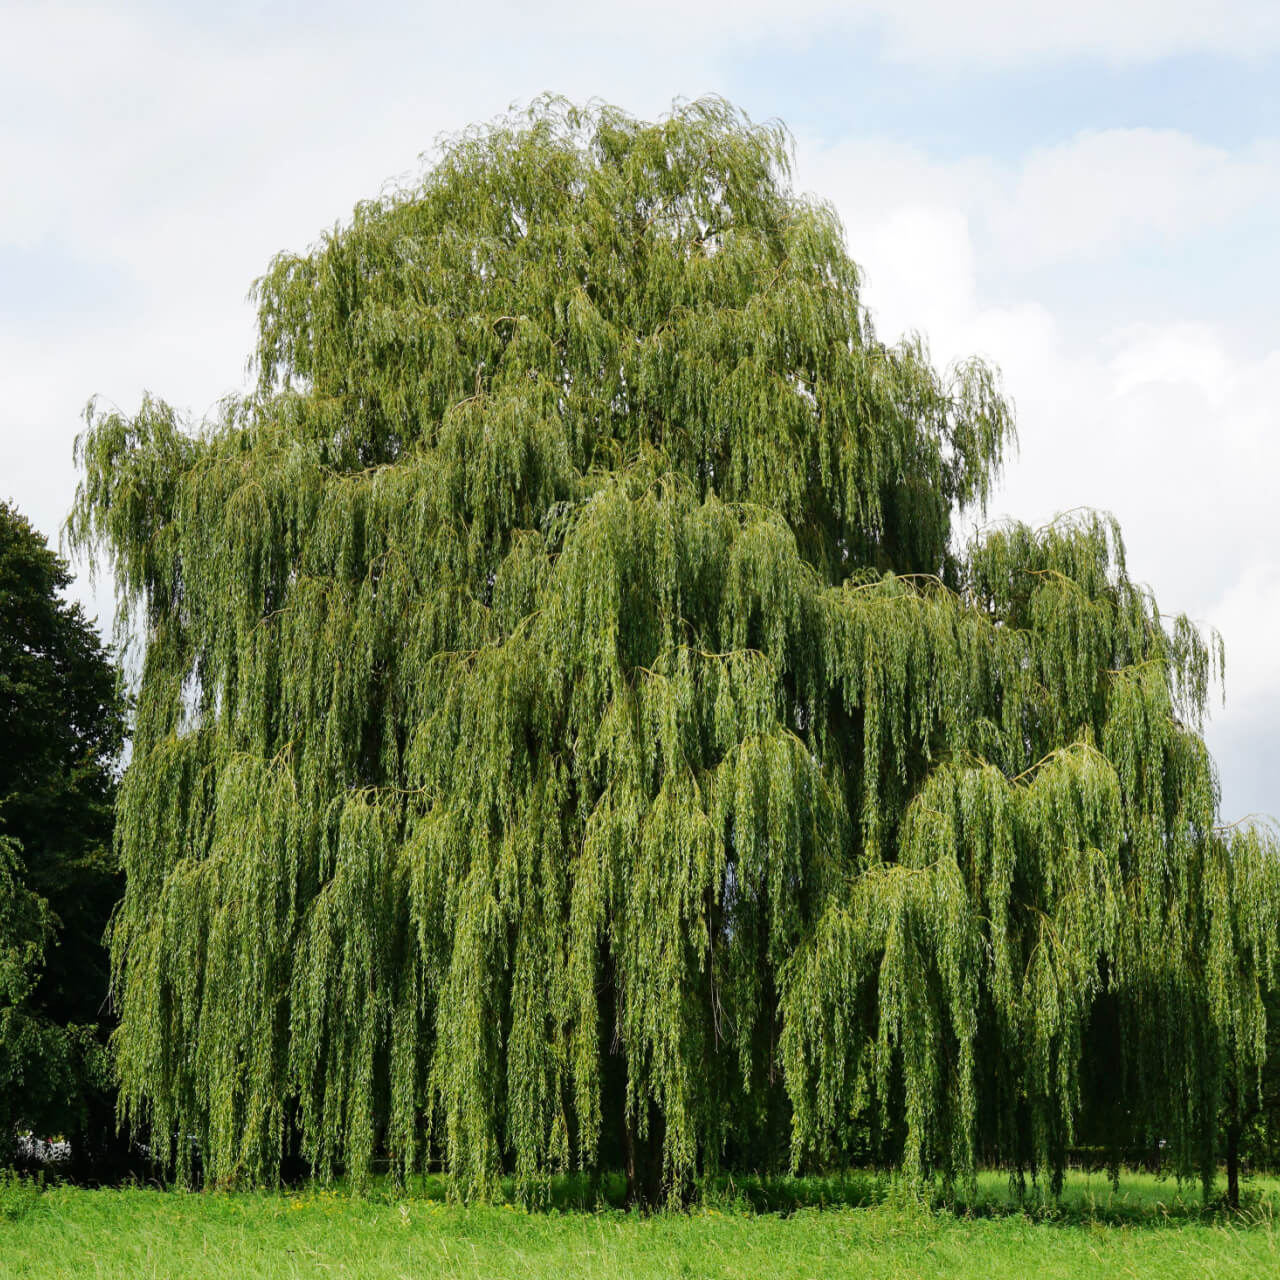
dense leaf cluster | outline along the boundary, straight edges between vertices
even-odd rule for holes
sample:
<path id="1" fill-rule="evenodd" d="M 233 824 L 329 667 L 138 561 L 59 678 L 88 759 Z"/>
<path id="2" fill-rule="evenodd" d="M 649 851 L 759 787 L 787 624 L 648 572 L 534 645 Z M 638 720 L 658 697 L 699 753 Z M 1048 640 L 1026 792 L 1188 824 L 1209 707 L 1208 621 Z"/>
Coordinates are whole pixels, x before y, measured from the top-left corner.
<path id="1" fill-rule="evenodd" d="M 1059 1170 L 1082 1117 L 1168 1137 L 1184 1170 L 1211 1157 L 1220 1091 L 1262 1051 L 1262 989 L 1274 966 L 1274 867 L 1260 835 L 1215 835 L 1216 779 L 1198 730 L 1217 656 L 1185 618 L 1168 622 L 1126 571 L 1117 531 L 1096 516 L 990 531 L 958 555 L 951 520 L 984 500 L 1013 428 L 991 370 L 975 362 L 937 373 L 917 341 L 890 347 L 875 339 L 835 214 L 789 189 L 786 135 L 710 100 L 680 107 L 658 125 L 550 101 L 448 142 L 419 185 L 365 205 L 306 255 L 279 257 L 259 284 L 258 388 L 196 434 L 151 399 L 133 416 L 90 413 L 72 540 L 105 547 L 145 646 L 134 750 L 118 808 L 127 893 L 114 927 L 124 1107 L 158 1134 L 194 1134 L 213 1178 L 273 1179 L 296 1134 L 313 1167 L 365 1177 L 383 1150 L 402 1174 L 440 1158 L 465 1193 L 487 1194 L 505 1169 L 533 1196 L 552 1170 L 617 1161 L 674 1195 L 697 1168 L 861 1154 L 963 1177 L 982 1159 Z M 1089 1083 L 1101 1060 L 1112 1092 Z"/>
<path id="2" fill-rule="evenodd" d="M 112 1130 L 112 1082 L 101 1028 L 108 991 L 108 959 L 102 936 L 122 886 L 111 844 L 115 767 L 123 732 L 123 711 L 114 668 L 90 622 L 61 595 L 71 579 L 66 567 L 24 517 L 0 503 L 0 1160 L 11 1156 L 15 1126 L 34 1126 L 39 1134 L 64 1133 L 77 1139 L 77 1157 L 92 1158 L 92 1151 Z"/>

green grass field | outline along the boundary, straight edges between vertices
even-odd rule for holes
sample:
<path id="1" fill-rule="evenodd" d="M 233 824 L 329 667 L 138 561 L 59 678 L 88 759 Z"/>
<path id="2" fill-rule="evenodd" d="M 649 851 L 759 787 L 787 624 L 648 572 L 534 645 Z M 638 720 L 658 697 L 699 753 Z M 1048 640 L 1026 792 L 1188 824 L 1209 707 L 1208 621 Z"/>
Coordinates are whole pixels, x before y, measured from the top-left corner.
<path id="1" fill-rule="evenodd" d="M 1059 1205 L 1012 1206 L 1002 1177 L 983 1177 L 976 1203 L 959 1212 L 933 1211 L 885 1197 L 885 1185 L 868 1178 L 724 1188 L 690 1212 L 642 1217 L 611 1209 L 527 1212 L 510 1205 L 468 1208 L 444 1203 L 434 1185 L 402 1197 L 385 1191 L 361 1200 L 323 1189 L 294 1193 L 191 1194 L 140 1189 L 92 1191 L 57 1186 L 0 1214 L 1 1277 L 221 1278 L 346 1277 L 374 1280 L 408 1277 L 757 1277 L 1072 1277 L 1280 1277 L 1280 1184 L 1259 1179 L 1248 1185 L 1249 1208 L 1236 1218 L 1200 1209 L 1198 1189 L 1136 1175 L 1124 1177 L 1117 1195 L 1102 1176 L 1074 1176 Z M 784 1212 L 757 1212 L 750 1203 L 763 1197 L 797 1206 Z"/>

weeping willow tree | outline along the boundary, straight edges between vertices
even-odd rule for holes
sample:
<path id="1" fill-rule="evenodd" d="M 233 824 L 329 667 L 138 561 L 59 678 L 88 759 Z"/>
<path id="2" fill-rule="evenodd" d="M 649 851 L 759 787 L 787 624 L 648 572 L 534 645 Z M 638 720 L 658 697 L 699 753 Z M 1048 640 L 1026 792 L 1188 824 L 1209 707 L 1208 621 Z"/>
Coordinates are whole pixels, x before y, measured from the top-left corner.
<path id="1" fill-rule="evenodd" d="M 1261 836 L 1215 832 L 1215 772 L 1198 731 L 1217 665 L 1214 647 L 1128 577 L 1117 530 L 1097 516 L 997 529 L 958 551 L 952 520 L 983 502 L 1012 437 L 1011 415 L 992 372 L 978 361 L 937 372 L 920 343 L 877 341 L 833 210 L 790 189 L 788 135 L 713 100 L 679 106 L 660 124 L 548 100 L 447 142 L 419 184 L 363 205 L 305 255 L 278 257 L 258 284 L 257 388 L 196 429 L 150 398 L 133 417 L 89 410 L 70 540 L 107 556 L 120 590 L 122 626 L 145 638 L 132 761 L 122 784 L 117 833 L 128 885 L 112 931 L 122 1108 L 191 1177 L 191 1134 L 212 1180 L 274 1180 L 290 1157 L 361 1182 L 384 1154 L 400 1176 L 441 1163 L 461 1194 L 487 1196 L 507 1173 L 534 1199 L 557 1170 L 625 1165 L 634 1196 L 676 1196 L 701 1170 L 867 1157 L 955 1180 L 985 1161 L 1059 1172 L 1082 1123 L 1167 1139 L 1182 1172 L 1212 1167 L 1220 1107 L 1232 1082 L 1246 1090 L 1266 1035 L 1261 998 L 1275 966 L 1274 863 Z"/>

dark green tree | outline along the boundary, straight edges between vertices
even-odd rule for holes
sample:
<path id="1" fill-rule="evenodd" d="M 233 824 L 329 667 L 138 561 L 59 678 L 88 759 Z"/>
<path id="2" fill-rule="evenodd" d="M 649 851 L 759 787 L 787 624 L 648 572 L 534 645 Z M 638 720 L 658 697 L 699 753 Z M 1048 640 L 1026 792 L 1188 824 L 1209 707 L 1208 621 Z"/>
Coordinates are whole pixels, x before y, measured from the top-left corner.
<path id="1" fill-rule="evenodd" d="M 62 598 L 71 578 L 66 566 L 15 508 L 0 503 L 0 1139 L 9 1154 L 18 1126 L 33 1126 L 38 1134 L 62 1133 L 71 1138 L 76 1166 L 84 1170 L 102 1155 L 114 1132 L 114 1089 L 103 1037 L 109 973 L 104 931 L 123 884 L 112 845 L 115 770 L 122 744 L 123 706 L 114 665 L 81 608 Z"/>
<path id="2" fill-rule="evenodd" d="M 214 1179 L 274 1179 L 295 1138 L 316 1170 L 366 1176 L 379 1150 L 404 1174 L 439 1157 L 463 1192 L 487 1195 L 505 1169 L 533 1196 L 555 1169 L 625 1162 L 634 1196 L 677 1195 L 699 1169 L 876 1156 L 916 1174 L 968 1177 L 979 1157 L 1056 1172 L 1094 1100 L 1083 1087 L 1091 1035 L 1116 1057 L 1127 1116 L 1166 1132 L 1181 1170 L 1210 1169 L 1229 1063 L 1255 1063 L 1274 932 L 1273 864 L 1263 844 L 1217 839 L 1214 768 L 1198 733 L 1217 652 L 1185 618 L 1166 619 L 1126 570 L 1118 532 L 1098 516 L 993 531 L 957 549 L 952 518 L 984 501 L 1013 430 L 993 373 L 977 361 L 936 372 L 920 343 L 877 341 L 834 212 L 790 190 L 787 134 L 710 100 L 681 106 L 659 124 L 549 101 L 448 142 L 419 185 L 364 205 L 306 255 L 279 257 L 259 284 L 258 388 L 195 432 L 150 398 L 134 417 L 90 412 L 70 538 L 113 563 L 125 617 L 146 639 L 133 760 L 121 789 L 118 832 L 128 887 L 113 931 L 124 1108 L 160 1135 L 194 1134 Z M 1101 1039 L 1093 1012 L 1106 1000 L 1120 1031 Z"/>

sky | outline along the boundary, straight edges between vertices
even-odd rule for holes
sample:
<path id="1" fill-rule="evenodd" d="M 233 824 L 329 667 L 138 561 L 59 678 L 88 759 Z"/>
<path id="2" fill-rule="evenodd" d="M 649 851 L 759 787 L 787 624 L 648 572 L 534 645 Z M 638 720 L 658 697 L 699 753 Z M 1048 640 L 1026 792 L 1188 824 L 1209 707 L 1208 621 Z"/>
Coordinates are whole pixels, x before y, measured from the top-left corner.
<path id="1" fill-rule="evenodd" d="M 1220 630 L 1227 650 L 1225 697 L 1205 729 L 1221 770 L 1224 819 L 1280 811 L 1280 315 L 1280 4 L 1261 0 L 1085 0 L 1050 6 L 1015 0 L 700 0 L 651 0 L 646 6 L 572 3 L 396 4 L 73 4 L 3 0 L 0 97 L 0 492 L 56 542 L 77 481 L 71 452 L 89 396 L 132 412 L 146 388 L 198 419 L 244 383 L 254 324 L 247 289 L 279 250 L 300 251 L 388 183 L 412 178 L 438 138 L 551 90 L 580 102 L 600 97 L 646 119 L 663 115 L 675 99 L 720 93 L 758 119 L 781 118 L 795 135 L 796 187 L 832 201 L 842 218 L 879 336 L 920 333 L 939 366 L 976 353 L 997 366 L 1016 407 L 1020 446 L 985 514 L 1039 523 L 1080 505 L 1111 511 L 1122 523 L 1131 575 L 1150 584 L 1163 608 Z M 110 583 L 91 586 L 80 565 L 74 592 L 109 627 Z"/>

